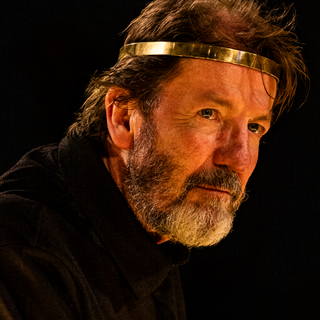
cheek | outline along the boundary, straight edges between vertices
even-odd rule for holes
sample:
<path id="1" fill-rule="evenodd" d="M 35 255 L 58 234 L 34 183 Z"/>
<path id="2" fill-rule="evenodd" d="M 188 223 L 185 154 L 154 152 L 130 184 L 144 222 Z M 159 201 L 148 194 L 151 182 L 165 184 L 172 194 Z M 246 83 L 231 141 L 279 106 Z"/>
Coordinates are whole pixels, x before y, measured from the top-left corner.
<path id="1" fill-rule="evenodd" d="M 179 130 L 174 133 L 171 138 L 171 151 L 179 163 L 189 167 L 191 171 L 195 171 L 205 162 L 212 156 L 214 148 L 214 139 L 216 138 L 211 135 L 198 133 L 191 130 Z"/>
<path id="2" fill-rule="evenodd" d="M 251 145 L 250 146 L 250 163 L 248 164 L 248 168 L 245 173 L 239 174 L 239 175 L 240 181 L 241 179 L 243 185 L 246 185 L 256 166 L 258 160 L 259 150 L 259 144 L 255 143 Z"/>
<path id="3" fill-rule="evenodd" d="M 251 152 L 251 174 L 254 169 L 257 163 L 259 154 L 259 150 L 260 140 L 256 140 L 258 141 L 255 141 L 249 145 Z"/>
<path id="4" fill-rule="evenodd" d="M 216 128 L 212 126 L 204 126 L 203 123 L 199 124 L 196 119 L 191 118 L 189 119 L 180 119 L 169 113 L 165 115 L 158 110 L 156 115 L 157 119 L 161 119 L 163 121 L 158 121 L 157 130 L 160 139 L 160 143 L 162 151 L 170 154 L 175 160 L 177 164 L 181 164 L 183 166 L 189 171 L 196 171 L 203 163 L 207 161 L 210 156 L 212 157 L 213 151 L 215 147 L 217 136 Z"/>

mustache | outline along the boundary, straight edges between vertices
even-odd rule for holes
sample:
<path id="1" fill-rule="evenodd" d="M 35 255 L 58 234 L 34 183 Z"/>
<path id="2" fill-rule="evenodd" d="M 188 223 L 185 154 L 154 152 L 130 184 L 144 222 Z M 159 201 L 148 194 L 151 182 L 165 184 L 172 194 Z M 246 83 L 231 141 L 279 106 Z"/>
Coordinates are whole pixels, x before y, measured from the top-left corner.
<path id="1" fill-rule="evenodd" d="M 215 167 L 217 168 L 207 169 L 200 172 L 197 172 L 188 177 L 185 183 L 183 188 L 187 194 L 195 186 L 203 185 L 217 189 L 221 189 L 229 192 L 233 200 L 240 198 L 242 194 L 241 182 L 238 176 L 238 174 L 233 171 L 226 166 Z"/>

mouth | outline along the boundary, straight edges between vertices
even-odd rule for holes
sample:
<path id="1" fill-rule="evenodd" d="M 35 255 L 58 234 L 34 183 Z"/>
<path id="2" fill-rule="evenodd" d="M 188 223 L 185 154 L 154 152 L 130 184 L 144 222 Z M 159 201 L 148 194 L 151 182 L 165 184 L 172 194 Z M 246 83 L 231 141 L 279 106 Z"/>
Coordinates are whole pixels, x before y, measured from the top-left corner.
<path id="1" fill-rule="evenodd" d="M 207 191 L 218 192 L 230 195 L 230 191 L 217 188 L 209 186 L 201 185 L 197 185 L 196 187 L 207 190 Z"/>

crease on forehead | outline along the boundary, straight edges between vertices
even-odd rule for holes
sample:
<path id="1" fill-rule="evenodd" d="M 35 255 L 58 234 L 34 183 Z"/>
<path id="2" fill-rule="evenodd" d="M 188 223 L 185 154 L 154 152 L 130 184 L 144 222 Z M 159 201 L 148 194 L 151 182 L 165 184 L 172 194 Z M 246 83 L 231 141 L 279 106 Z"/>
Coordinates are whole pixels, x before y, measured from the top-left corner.
<path id="1" fill-rule="evenodd" d="M 220 105 L 218 106 L 224 107 L 232 111 L 234 108 L 234 104 L 231 99 L 224 97 L 223 94 L 218 94 L 215 92 L 210 90 L 206 90 L 202 92 L 201 91 L 201 96 L 205 99 L 203 100 L 208 100 L 214 102 L 214 103 Z M 270 102 L 271 107 L 269 113 L 262 117 L 259 117 L 259 119 L 264 120 L 269 120 L 269 118 L 271 118 L 272 105 Z M 256 103 L 257 107 L 259 104 L 263 109 L 265 105 L 256 97 L 255 96 L 255 100 L 257 100 L 257 105 Z M 271 102 L 269 97 L 266 92 L 266 98 Z"/>
<path id="2" fill-rule="evenodd" d="M 169 92 L 174 93 L 175 97 L 184 96 L 191 89 L 196 90 L 200 100 L 210 100 L 224 107 L 231 109 L 236 102 L 231 98 L 235 95 L 246 95 L 250 99 L 249 103 L 253 104 L 262 109 L 263 114 L 260 115 L 259 118 L 263 116 L 263 120 L 271 118 L 273 101 L 267 93 L 273 94 L 276 87 L 276 82 L 273 77 L 266 75 L 261 76 L 261 72 L 246 67 L 229 64 L 224 62 L 210 61 L 202 59 L 182 58 L 180 64 L 181 69 L 178 76 L 165 84 L 162 89 L 161 99 L 165 97 Z"/>

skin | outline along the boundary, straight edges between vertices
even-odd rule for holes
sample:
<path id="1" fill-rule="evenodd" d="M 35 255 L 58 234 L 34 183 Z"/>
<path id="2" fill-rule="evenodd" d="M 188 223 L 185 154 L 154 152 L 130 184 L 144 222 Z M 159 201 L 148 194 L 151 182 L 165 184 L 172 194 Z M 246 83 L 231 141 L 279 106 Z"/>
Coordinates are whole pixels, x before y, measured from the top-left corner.
<path id="1" fill-rule="evenodd" d="M 276 97 L 276 80 L 272 77 L 252 69 L 226 63 L 195 59 L 182 59 L 181 64 L 183 70 L 178 76 L 163 86 L 160 104 L 154 111 L 153 120 L 156 125 L 159 138 L 157 143 L 161 151 L 169 153 L 184 170 L 176 180 L 177 186 L 182 186 L 188 176 L 196 172 L 221 166 L 227 166 L 238 175 L 243 191 L 257 163 L 260 139 L 270 129 L 271 114 L 273 99 L 269 96 Z M 142 118 L 137 109 L 131 110 L 125 106 L 119 108 L 112 102 L 124 90 L 113 86 L 106 95 L 106 111 L 108 127 L 110 137 L 105 144 L 108 156 L 103 157 L 103 161 L 125 197 L 125 191 L 122 187 L 122 173 L 127 163 L 128 153 L 139 133 Z M 199 200 L 213 195 L 223 197 L 229 197 L 228 190 L 221 190 L 213 189 L 203 185 L 199 185 L 188 193 L 189 200 Z M 157 243 L 161 243 L 170 239 L 152 234 Z M 144 226 L 148 232 L 148 227 Z"/>

